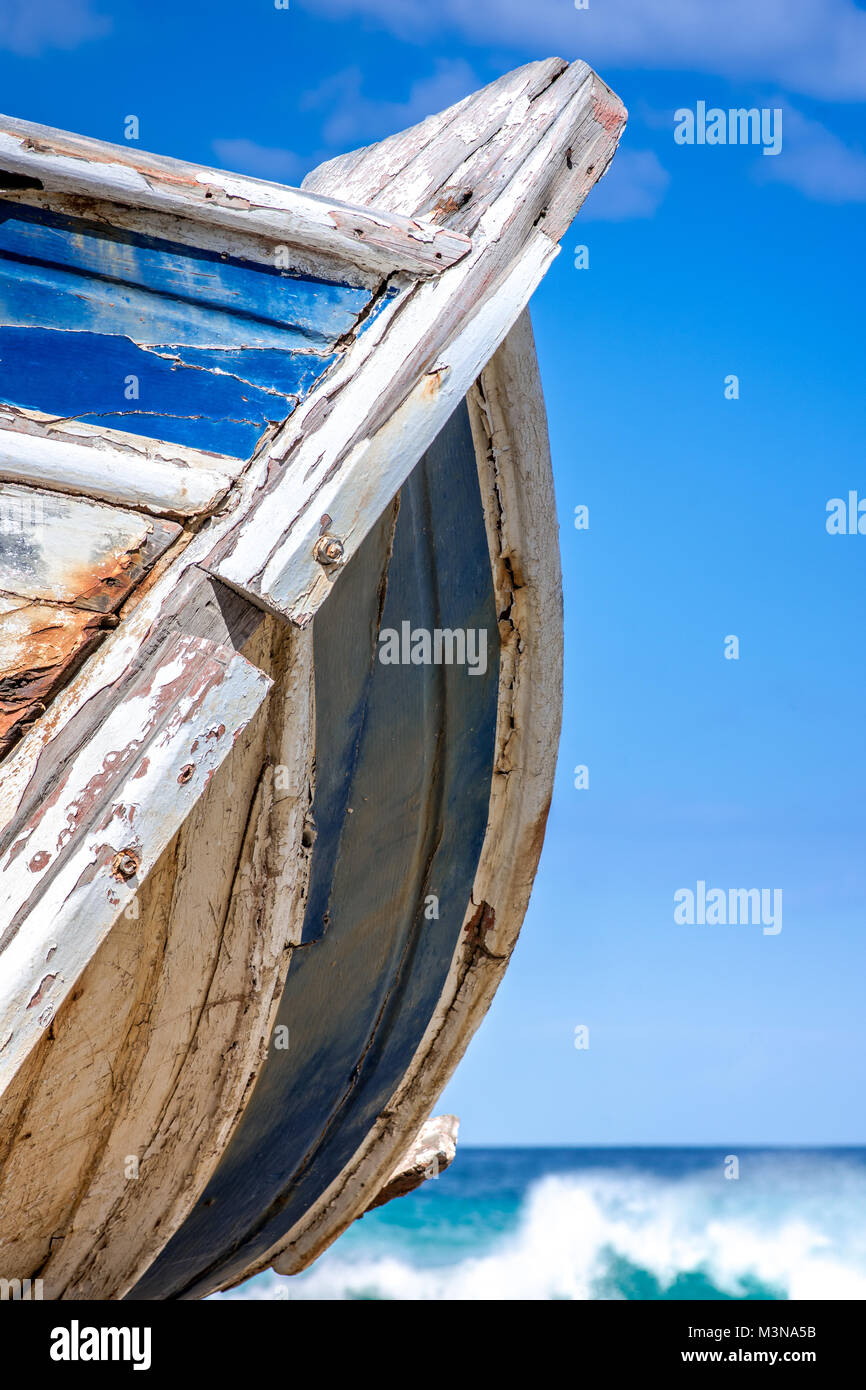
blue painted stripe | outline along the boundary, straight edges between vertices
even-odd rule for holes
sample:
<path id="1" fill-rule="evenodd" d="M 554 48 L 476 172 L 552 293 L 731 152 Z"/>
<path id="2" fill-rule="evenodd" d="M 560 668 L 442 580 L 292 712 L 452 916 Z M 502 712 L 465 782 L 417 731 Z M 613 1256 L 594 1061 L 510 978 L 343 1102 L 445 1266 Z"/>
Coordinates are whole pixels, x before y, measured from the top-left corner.
<path id="1" fill-rule="evenodd" d="M 295 327 L 298 331 L 330 341 L 350 331 L 357 316 L 369 301 L 369 291 L 315 278 L 292 275 L 286 271 L 165 240 L 93 224 L 86 221 L 0 200 L 0 256 L 71 270 L 234 313 L 249 312 L 276 325 Z"/>
<path id="2" fill-rule="evenodd" d="M 250 456 L 268 423 L 283 421 L 335 361 L 337 339 L 352 330 L 371 297 L 370 291 L 298 276 L 172 242 L 102 227 L 0 200 L 0 402 L 242 458 Z"/>
<path id="3" fill-rule="evenodd" d="M 176 343 L 210 347 L 273 347 L 288 351 L 329 351 L 333 345 L 333 336 L 315 335 L 263 320 L 246 313 L 236 313 L 97 278 L 87 278 L 68 270 L 0 259 L 0 319 L 5 326 L 51 328 L 125 336 L 142 345 Z"/>
<path id="4" fill-rule="evenodd" d="M 243 359 L 243 370 L 250 370 L 249 381 L 226 373 L 226 368 L 238 365 L 216 353 L 203 354 L 203 364 L 185 365 L 180 358 L 142 349 L 126 338 L 38 329 L 0 328 L 0 400 L 21 408 L 36 409 L 61 419 L 71 418 L 241 458 L 249 457 L 268 422 L 284 420 L 333 359 L 304 355 L 300 363 L 290 354 L 265 354 L 265 361 Z M 274 381 L 279 389 L 266 390 L 250 382 L 257 377 Z M 125 398 L 132 377 L 137 381 L 137 399 Z"/>

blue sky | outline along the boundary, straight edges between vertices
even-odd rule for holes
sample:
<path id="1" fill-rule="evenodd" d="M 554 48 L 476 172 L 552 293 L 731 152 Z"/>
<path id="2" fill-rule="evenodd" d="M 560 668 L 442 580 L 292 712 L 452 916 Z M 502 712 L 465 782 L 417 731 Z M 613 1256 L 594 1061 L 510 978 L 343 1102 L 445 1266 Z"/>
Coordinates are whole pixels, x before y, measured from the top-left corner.
<path id="1" fill-rule="evenodd" d="M 609 176 L 590 198 L 532 306 L 550 418 L 565 583 L 566 697 L 560 764 L 546 847 L 525 927 L 509 975 L 440 1106 L 462 1115 L 465 1143 L 859 1143 L 863 1136 L 864 798 L 866 536 L 828 536 L 826 501 L 866 490 L 863 255 L 866 200 L 866 10 L 848 0 L 657 0 L 594 0 L 581 12 L 568 0 L 443 0 L 292 0 L 288 12 L 265 2 L 0 0 L 0 109 L 9 114 L 119 142 L 127 114 L 139 116 L 142 148 L 290 182 L 323 159 L 406 126 L 521 63 L 554 53 L 588 59 L 630 107 L 630 124 Z M 703 99 L 711 106 L 779 106 L 785 115 L 783 152 L 773 159 L 752 148 L 675 145 L 673 112 Z M 781 887 L 784 929 L 770 937 L 757 926 L 679 926 L 673 920 L 673 893 L 704 878 L 710 887 Z M 740 637 L 740 660 L 723 659 L 726 635 Z M 575 765 L 590 767 L 589 790 L 574 790 Z M 589 505 L 589 530 L 572 527 L 576 505 Z M 573 1048 L 575 1026 L 589 1026 L 589 1049 Z M 574 268 L 574 247 L 589 246 L 589 270 Z M 725 400 L 724 379 L 739 376 L 740 399 Z"/>

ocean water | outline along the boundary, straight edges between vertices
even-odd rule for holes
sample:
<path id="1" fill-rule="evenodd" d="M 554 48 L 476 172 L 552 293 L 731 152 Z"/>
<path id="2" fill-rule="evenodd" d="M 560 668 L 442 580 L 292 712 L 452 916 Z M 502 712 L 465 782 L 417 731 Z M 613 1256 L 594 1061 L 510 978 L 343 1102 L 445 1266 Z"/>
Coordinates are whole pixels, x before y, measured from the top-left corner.
<path id="1" fill-rule="evenodd" d="M 866 1149 L 732 1149 L 739 1163 L 739 1178 L 725 1178 L 727 1152 L 702 1148 L 569 1149 L 459 1148 L 455 1162 L 438 1178 L 358 1220 L 308 1271 L 290 1278 L 264 1273 L 222 1297 L 315 1300 L 495 1300 L 851 1299 L 866 1299 Z"/>

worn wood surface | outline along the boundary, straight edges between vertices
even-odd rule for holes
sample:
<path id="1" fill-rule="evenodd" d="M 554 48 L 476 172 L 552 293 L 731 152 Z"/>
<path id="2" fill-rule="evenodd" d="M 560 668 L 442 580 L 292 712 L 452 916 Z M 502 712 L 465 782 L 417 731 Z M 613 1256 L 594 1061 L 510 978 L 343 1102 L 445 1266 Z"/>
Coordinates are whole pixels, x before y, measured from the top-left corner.
<path id="1" fill-rule="evenodd" d="M 177 524 L 66 495 L 0 482 L 0 756 L 13 744 L 25 725 L 42 714 L 52 695 L 117 619 L 110 616 L 181 532 Z"/>
<path id="2" fill-rule="evenodd" d="M 0 590 L 11 595 L 60 603 L 104 613 L 117 609 L 151 566 L 181 532 L 178 524 L 77 497 L 0 482 L 0 555 Z"/>
<path id="3" fill-rule="evenodd" d="M 383 184 L 383 163 L 376 148 L 348 158 L 354 186 L 361 189 L 366 168 L 371 195 L 413 211 L 417 197 L 448 225 L 456 219 L 474 226 L 471 254 L 432 283 L 416 284 L 383 310 L 358 344 L 360 352 L 335 367 L 322 389 L 297 410 L 268 449 L 272 473 L 258 498 L 216 548 L 207 568 L 255 601 L 303 625 L 327 597 L 339 569 L 319 566 L 313 548 L 323 525 L 340 539 L 347 560 L 516 319 L 557 251 L 557 243 L 594 183 L 607 169 L 626 121 L 624 107 L 586 64 L 549 60 L 507 76 L 480 92 L 477 102 L 459 103 L 442 123 L 415 128 L 416 153 Z M 342 167 L 339 160 L 305 181 L 317 190 L 341 181 Z"/>
<path id="4" fill-rule="evenodd" d="M 436 113 L 417 125 L 394 134 L 378 143 L 340 155 L 319 166 L 304 178 L 304 189 L 362 201 L 369 199 L 378 206 L 395 208 L 409 203 L 417 207 L 431 201 L 432 196 L 463 163 L 503 129 L 513 128 L 526 118 L 532 102 L 563 74 L 568 65 L 564 60 L 556 57 L 523 65 L 443 111 Z"/>
<path id="5" fill-rule="evenodd" d="M 187 518 L 213 512 L 242 468 L 239 460 L 227 456 L 184 448 L 114 430 L 110 431 L 75 421 L 55 422 L 51 416 L 0 405 L 0 479 L 135 507 L 158 515 Z"/>
<path id="6" fill-rule="evenodd" d="M 44 713 L 47 703 L 58 688 L 105 634 L 105 616 L 90 611 L 0 594 L 0 759 L 17 743 L 26 727 Z"/>
<path id="7" fill-rule="evenodd" d="M 537 100 L 572 70 L 555 63 L 532 66 L 532 90 L 513 99 L 514 86 L 490 89 L 483 99 L 500 102 L 496 128 L 506 127 L 506 146 L 497 145 L 492 130 L 471 151 L 469 126 L 461 160 L 490 148 L 489 176 L 502 191 L 482 235 L 491 252 L 489 280 L 474 260 L 471 276 L 455 265 L 436 282 L 455 284 L 455 293 L 432 302 L 421 298 L 426 287 L 397 282 L 398 296 L 385 303 L 371 327 L 347 343 L 344 358 L 295 415 L 296 437 L 284 426 L 276 454 L 267 440 L 235 486 L 228 506 L 202 529 L 165 573 L 137 591 L 124 611 L 124 619 L 7 760 L 0 796 L 0 826 L 5 827 L 4 856 L 30 830 L 41 805 L 51 800 L 58 785 L 69 806 L 79 808 L 89 769 L 75 764 L 80 750 L 99 750 L 100 733 L 149 661 L 153 646 L 201 635 L 213 643 L 216 627 L 253 629 L 250 606 L 242 597 L 210 599 L 200 609 L 202 632 L 190 623 L 188 598 L 202 580 L 201 565 L 217 567 L 236 543 L 238 523 L 258 508 L 257 524 L 270 515 L 275 552 L 285 531 L 284 517 L 272 508 L 275 485 L 282 483 L 280 502 L 287 502 L 287 482 L 312 484 L 300 501 L 316 510 L 329 480 L 316 471 L 318 455 L 304 460 L 313 469 L 308 480 L 299 477 L 297 444 L 304 432 L 320 448 L 340 439 L 353 445 L 351 453 L 330 456 L 336 470 L 363 460 L 367 431 L 378 437 L 412 397 L 402 427 L 389 436 L 393 446 L 405 443 L 407 469 L 414 449 L 422 450 L 425 431 L 438 427 L 435 415 L 416 429 L 412 418 L 453 374 L 454 403 L 459 399 L 459 374 L 475 371 L 471 336 L 460 339 L 460 327 L 473 312 L 490 316 L 479 320 L 478 338 L 493 347 L 509 326 L 508 299 L 519 308 L 556 249 L 543 226 L 553 208 L 549 229 L 554 232 L 607 162 L 614 147 L 624 114 L 597 79 L 584 91 L 586 74 L 574 72 L 560 112 L 556 95 L 550 98 L 559 114 L 545 124 L 530 156 L 520 141 L 521 162 L 516 169 L 508 163 L 507 150 L 533 106 L 543 115 Z M 503 382 L 511 370 L 510 403 L 488 368 L 482 379 L 487 407 L 471 406 L 473 431 L 486 461 L 483 485 L 498 610 L 509 620 L 499 628 L 511 665 L 501 664 L 493 779 L 494 795 L 484 813 L 491 816 L 470 907 L 457 948 L 449 955 L 444 983 L 413 1046 L 404 1032 L 400 1045 L 408 1049 L 393 1073 L 381 1073 L 385 1091 L 356 1133 L 346 1132 L 344 1149 L 325 1147 L 316 1177 L 295 1212 L 286 1204 L 279 1234 L 264 1227 L 226 1262 L 222 1254 L 201 1284 L 184 1283 L 188 1294 L 266 1266 L 277 1253 L 285 1267 L 300 1268 L 328 1244 L 383 1186 L 408 1141 L 429 1113 L 436 1093 L 471 1035 L 492 994 L 516 934 L 543 832 L 544 795 L 552 777 L 553 739 L 559 712 L 540 709 L 539 698 L 555 701 L 558 672 L 558 633 L 555 596 L 549 581 L 558 571 L 551 538 L 537 529 L 552 517 L 549 465 L 536 406 L 521 406 L 526 383 L 500 352 L 496 360 Z M 29 862 L 21 853 L 0 863 L 11 900 L 17 901 L 26 887 Z M 600 157 L 583 165 L 562 142 L 571 122 Z M 355 525 L 356 510 L 366 505 L 362 487 L 351 496 L 351 553 L 369 526 L 366 515 Z M 445 131 L 474 105 L 472 98 L 425 125 L 426 132 Z M 10 1071 L 21 1068 L 13 1087 L 23 1087 L 37 1056 L 24 1045 Z M 317 570 L 309 589 L 317 605 L 333 586 Z M 496 860 L 494 830 L 515 849 L 510 859 Z M 536 219 L 521 227 L 516 202 L 534 202 Z M 53 905 L 47 892 L 33 918 L 39 933 Z M 55 877 L 78 850 L 68 841 L 57 854 Z M 172 785 L 169 770 L 147 790 L 154 800 Z M 524 480 L 507 484 L 522 450 L 526 450 Z M 376 355 L 389 352 L 387 383 L 373 369 Z M 414 314 L 412 334 L 399 338 L 404 309 Z M 450 172 L 442 166 L 439 187 L 445 188 L 458 166 L 452 157 Z M 201 1216 L 201 1202 L 179 1228 L 180 1247 L 190 1220 Z M 452 344 L 463 342 L 457 370 L 450 361 Z M 171 1282 L 187 1257 L 181 1253 L 179 1266 L 163 1265 Z M 354 159 L 353 170 L 362 176 L 368 152 Z M 449 197 L 434 216 L 455 215 Z M 32 1035 L 40 1050 L 48 1044 L 44 1029 Z M 161 1239 L 153 1226 L 149 1260 Z M 132 231 L 140 229 L 139 214 L 129 210 Z M 537 495 L 529 507 L 522 493 L 532 487 Z M 327 935 L 309 943 L 314 952 L 327 942 Z M 394 473 L 389 481 L 392 495 L 402 479 Z M 540 611 L 539 602 L 552 599 L 552 612 Z M 502 472 L 491 494 L 489 473 Z M 176 1170 L 182 1163 L 182 1148 L 171 1159 Z M 76 1266 L 72 1280 L 91 1278 Z M 511 498 L 501 516 L 497 510 L 503 497 Z M 255 602 L 265 606 L 271 601 L 259 592 Z M 359 377 L 364 391 L 349 393 Z M 303 622 L 309 615 L 306 608 L 294 614 Z M 249 592 L 248 577 L 235 587 Z M 522 810 L 521 785 L 528 789 Z M 316 535 L 326 513 L 318 514 Z M 259 564 L 266 549 L 260 543 Z"/>
<path id="8" fill-rule="evenodd" d="M 336 262 L 332 256 L 317 252 L 311 248 L 287 244 L 263 233 L 153 210 L 73 191 L 45 190 L 27 186 L 4 192 L 0 171 L 0 196 L 15 201 L 17 205 L 52 214 L 81 218 L 110 230 L 145 235 L 183 244 L 222 257 L 234 258 L 273 269 L 278 255 L 280 266 L 289 276 L 332 282 L 337 266 L 341 283 L 369 291 L 377 291 L 383 282 L 383 272 L 372 270 L 347 259 Z"/>
<path id="9" fill-rule="evenodd" d="M 269 679 L 233 650 L 186 631 L 166 630 L 130 674 L 120 696 L 87 742 L 72 745 L 52 770 L 51 793 L 25 805 L 13 833 L 5 838 L 0 853 L 0 945 L 4 984 L 0 1006 L 0 1091 L 45 1029 L 117 916 L 124 910 L 268 691 Z"/>
<path id="10" fill-rule="evenodd" d="M 219 547 L 267 490 L 269 479 L 294 476 L 296 470 L 284 468 L 265 446 L 237 484 L 233 510 L 214 520 L 186 549 L 175 570 L 151 586 L 128 618 L 89 661 L 85 674 L 75 679 L 53 703 L 51 721 L 42 720 L 30 732 L 7 761 L 3 784 L 0 788 L 0 826 L 13 823 L 20 802 L 38 791 L 41 752 L 74 724 L 78 738 L 87 738 L 88 710 L 100 708 L 100 695 L 119 683 L 146 639 L 172 611 L 175 590 L 185 569 L 204 563 L 219 563 Z M 394 304 L 385 307 L 375 324 L 347 349 L 344 364 L 325 385 L 313 392 L 308 405 L 295 414 L 301 429 L 319 447 L 318 430 L 330 426 L 328 440 L 345 439 L 357 418 L 356 407 L 366 412 L 376 394 L 364 372 L 381 349 L 381 337 L 376 336 L 385 319 L 393 320 Z M 536 274 L 554 248 L 538 227 L 532 234 L 531 254 L 536 257 Z M 343 416 L 348 388 L 364 376 L 363 402 L 352 396 L 353 409 Z M 604 147 L 609 152 L 616 135 L 615 123 L 606 117 L 596 131 L 597 138 L 611 137 Z M 437 376 L 425 385 L 435 395 L 441 378 Z M 541 64 L 537 70 L 547 80 L 550 64 Z M 458 265 L 439 278 L 443 282 L 461 269 Z M 456 117 L 453 111 L 443 116 L 443 127 Z M 275 515 L 273 533 L 279 533 L 283 524 Z M 553 160 L 553 180 L 563 161 Z M 256 555 L 258 564 L 266 547 L 263 543 Z M 343 518 L 342 525 L 353 526 L 353 517 Z M 322 585 L 319 566 L 313 584 Z M 405 297 L 400 295 L 395 304 L 406 305 Z M 287 435 L 280 449 L 289 449 Z M 606 89 L 593 78 L 603 96 Z"/>
<path id="11" fill-rule="evenodd" d="M 176 1055 L 164 1029 L 175 1030 L 188 1013 L 171 1002 L 171 990 L 189 990 L 200 1032 L 192 1053 L 203 1067 L 213 1055 L 206 1027 L 210 1014 L 194 1007 L 193 960 L 182 945 L 191 920 L 166 884 L 187 866 L 183 882 L 193 895 L 225 877 L 205 860 L 198 873 L 188 867 L 204 846 L 193 838 L 182 853 L 176 843 L 164 856 L 158 875 L 141 890 L 143 926 L 121 917 L 81 983 L 85 992 L 66 1004 L 8 1095 L 0 1117 L 0 1130 L 9 1140 L 6 1167 L 0 1167 L 0 1222 L 15 1234 L 16 1269 L 36 1271 L 50 1251 L 45 1271 L 52 1296 L 98 1296 L 125 1286 L 115 1281 L 140 1244 L 142 1267 L 161 1241 L 156 1221 L 173 1180 L 185 1189 L 180 1211 L 197 1195 L 209 1164 L 190 1163 L 182 1117 L 162 1129 L 175 1141 L 148 1143 L 147 1095 L 154 1084 L 152 1069 L 186 1055 L 180 1043 Z M 479 449 L 503 638 L 494 794 L 496 817 L 485 838 L 485 854 L 493 856 L 500 835 L 513 850 L 500 861 L 499 883 L 481 885 L 495 907 L 479 925 L 473 902 L 466 945 L 457 948 L 443 999 L 399 1090 L 354 1157 L 271 1256 L 285 1273 L 303 1266 L 382 1189 L 424 1117 L 454 1060 L 449 1048 L 465 1046 L 496 986 L 518 927 L 540 844 L 539 828 L 526 823 L 545 812 L 554 756 L 559 673 L 557 562 L 546 434 L 529 330 L 525 326 L 510 356 L 504 347 L 483 378 L 484 395 L 473 403 Z M 165 959 L 164 936 L 168 922 L 175 922 L 178 957 L 169 951 L 159 1047 L 148 1045 L 153 996 L 147 961 L 134 965 L 143 943 L 152 939 L 155 960 Z M 33 1160 L 46 1136 L 59 1152 L 51 1171 L 83 1173 L 73 1208 L 56 1204 L 58 1182 Z M 124 1174 L 126 1157 L 165 1154 L 165 1177 L 157 1187 L 146 1181 L 148 1162 L 135 1182 Z M 236 772 L 221 792 L 221 818 L 246 803 Z M 107 1003 L 116 990 L 115 1015 L 132 991 L 136 1007 L 113 1023 Z M 208 912 L 201 912 L 188 951 L 201 952 Z M 95 1010 L 106 1031 L 102 1044 L 82 1010 Z M 209 831 L 217 842 L 234 843 L 225 820 Z M 150 1220 L 150 1243 L 142 1240 L 142 1216 Z M 130 1091 L 130 1073 L 142 1065 L 143 1074 Z M 235 1038 L 242 1043 L 250 1036 L 244 1022 Z M 129 1035 L 119 1059 L 110 1050 Z M 34 1086 L 34 1062 L 40 1062 L 42 1081 Z M 284 739 L 294 740 L 292 726 L 282 724 Z M 61 1045 L 69 1058 L 62 1067 L 57 1059 Z M 194 1084 L 193 1090 L 201 1098 L 210 1088 Z M 519 811 L 522 794 L 528 801 L 525 817 Z M 104 1240 L 98 1234 L 109 1210 Z M 210 898 L 218 921 L 223 910 Z M 495 940 L 479 927 L 495 929 Z"/>
<path id="12" fill-rule="evenodd" d="M 417 275 L 437 274 L 468 252 L 466 237 L 415 219 L 385 213 L 256 179 L 139 151 L 131 146 L 113 145 L 7 117 L 0 117 L 0 188 L 14 186 L 3 178 L 4 170 L 37 181 L 40 188 L 105 199 L 165 213 L 207 221 L 229 229 L 260 234 L 386 274 L 402 269 Z"/>
<path id="13" fill-rule="evenodd" d="M 38 1271 L 48 1298 L 116 1298 L 136 1279 L 190 1208 L 213 1169 L 269 1046 L 273 1014 L 285 974 L 290 946 L 300 935 L 310 850 L 301 843 L 312 794 L 313 757 L 312 638 L 268 619 L 243 646 L 244 657 L 273 678 L 274 687 L 133 900 L 134 915 L 121 915 L 0 1104 L 0 1210 L 5 1267 Z"/>

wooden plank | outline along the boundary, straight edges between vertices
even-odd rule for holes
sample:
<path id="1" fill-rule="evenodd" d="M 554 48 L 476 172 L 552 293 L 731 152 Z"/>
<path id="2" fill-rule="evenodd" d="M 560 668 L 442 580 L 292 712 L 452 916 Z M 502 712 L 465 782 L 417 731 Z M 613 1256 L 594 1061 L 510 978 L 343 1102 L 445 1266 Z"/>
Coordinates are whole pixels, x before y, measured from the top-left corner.
<path id="1" fill-rule="evenodd" d="M 564 69 L 542 64 L 543 89 L 531 101 L 524 90 L 515 98 L 507 82 L 504 105 L 498 83 L 484 91 L 503 133 L 484 165 L 484 199 L 471 254 L 436 281 L 417 285 L 382 313 L 361 339 L 362 355 L 334 368 L 326 386 L 327 409 L 317 393 L 287 423 L 270 446 L 271 475 L 254 504 L 216 548 L 206 567 L 250 599 L 303 625 L 328 595 L 340 566 L 321 566 L 315 540 L 323 528 L 340 539 L 344 563 L 473 380 L 520 313 L 557 250 L 557 241 L 612 157 L 625 122 L 625 110 L 611 92 L 583 63 Z M 425 198 L 453 173 L 450 154 L 440 158 L 435 140 L 426 158 Z M 382 171 L 374 153 L 369 153 L 372 184 L 378 186 Z M 441 209 L 446 222 L 461 210 Z M 357 185 L 362 164 L 355 163 L 352 173 Z M 464 106 L 455 123 L 469 119 Z"/>
<path id="2" fill-rule="evenodd" d="M 0 481 L 0 590 L 12 596 L 58 603 L 105 614 L 119 608 L 153 563 L 181 533 L 179 524 L 81 498 Z"/>
<path id="3" fill-rule="evenodd" d="M 0 168 L 37 181 L 42 188 L 84 195 L 207 221 L 231 229 L 267 235 L 280 243 L 293 244 L 386 274 L 401 270 L 420 276 L 436 275 L 466 254 L 470 245 L 464 236 L 419 220 L 353 205 L 260 180 L 219 171 L 62 132 L 28 122 L 0 117 Z"/>
<path id="4" fill-rule="evenodd" d="M 288 276 L 330 284 L 337 273 L 341 283 L 369 291 L 377 291 L 382 282 L 382 273 L 345 260 L 335 263 L 334 257 L 315 252 L 311 248 L 285 244 L 260 233 L 198 220 L 193 217 L 161 212 L 78 193 L 35 188 L 26 186 L 6 195 L 15 199 L 15 204 L 45 213 L 85 219 L 104 228 L 112 235 L 120 231 L 162 239 L 215 254 L 221 259 L 238 260 L 272 270 L 279 259 L 280 269 Z M 0 191 L 3 176 L 0 169 Z"/>
<path id="5" fill-rule="evenodd" d="M 0 1007 L 0 1093 L 52 1019 L 117 916 L 128 906 L 135 892 L 267 694 L 271 680 L 235 652 L 198 637 L 167 633 L 128 683 L 122 700 L 113 708 L 92 739 L 55 768 L 53 794 L 34 807 L 4 851 L 0 895 L 4 989 Z M 27 868 L 24 876 L 7 872 L 16 863 Z"/>
<path id="6" fill-rule="evenodd" d="M 513 128 L 526 118 L 530 105 L 569 66 L 559 57 L 523 65 L 449 108 L 374 145 L 339 156 L 318 166 L 304 178 L 303 189 L 395 209 L 429 203 L 444 176 L 449 177 L 472 152 L 483 147 L 502 127 Z"/>
<path id="7" fill-rule="evenodd" d="M 44 411 L 64 420 L 79 418 L 109 427 L 170 441 L 196 449 L 209 449 L 245 460 L 270 428 L 290 415 L 300 399 L 327 370 L 332 358 L 311 354 L 273 354 L 248 364 L 219 351 L 199 353 L 193 349 L 162 352 L 139 347 L 124 335 L 0 326 L 0 352 L 5 368 L 0 389 L 4 403 Z M 250 379 L 258 374 L 271 378 L 278 384 L 261 388 Z M 133 383 L 139 397 L 127 400 L 124 383 Z"/>
<path id="8" fill-rule="evenodd" d="M 587 176 L 604 174 L 596 168 L 595 125 L 608 126 L 620 136 L 624 113 L 617 99 L 613 101 L 586 63 L 574 62 L 558 76 L 555 82 L 532 98 L 531 118 L 521 123 L 515 131 L 504 125 L 475 150 L 467 150 L 465 159 L 442 180 L 442 167 L 437 163 L 430 173 L 423 201 L 432 219 L 474 230 L 498 191 L 518 170 L 542 138 L 551 149 L 561 149 L 566 140 L 565 166 L 574 175 L 579 186 Z M 573 187 L 567 179 L 543 206 L 544 227 L 550 237 L 558 239 L 573 216 Z M 564 221 L 558 216 L 557 201 L 565 199 Z"/>
<path id="9" fill-rule="evenodd" d="M 65 216 L 0 200 L 0 399 L 11 405 L 39 410 L 56 417 L 70 417 L 246 458 L 269 423 L 283 421 L 333 362 L 341 342 L 354 330 L 359 314 L 370 305 L 370 290 L 290 276 L 274 265 L 267 267 L 143 234 L 110 229 L 80 217 Z"/>
<path id="10" fill-rule="evenodd" d="M 275 679 L 269 698 L 251 721 L 136 896 L 134 917 L 120 916 L 53 1021 L 51 1030 L 0 1103 L 0 1209 L 5 1269 L 39 1271 L 47 1298 L 118 1298 L 133 1284 L 190 1209 L 211 1173 L 266 1053 L 292 942 L 299 940 L 310 851 L 300 842 L 312 792 L 313 748 L 312 636 L 269 618 L 243 648 L 246 659 Z M 3 1136 L 15 1135 L 4 1155 Z"/>
<path id="11" fill-rule="evenodd" d="M 0 252 L 8 275 L 12 266 L 27 263 L 46 277 L 53 272 L 52 288 L 64 284 L 64 274 L 83 281 L 98 308 L 109 283 L 127 287 L 126 305 L 143 310 L 123 326 L 138 343 L 190 343 L 236 345 L 239 337 L 229 335 L 233 315 L 247 318 L 246 330 L 262 346 L 279 347 L 288 339 L 296 346 L 325 348 L 351 330 L 359 313 L 369 302 L 369 292 L 337 282 L 293 274 L 280 265 L 272 247 L 269 265 L 248 262 L 236 254 L 201 250 L 179 241 L 176 226 L 171 237 L 110 227 L 85 217 L 65 215 L 0 199 Z M 32 304 L 22 304 L 23 322 L 34 322 Z M 109 300 L 105 312 L 110 312 L 114 302 Z"/>
<path id="12" fill-rule="evenodd" d="M 70 421 L 60 428 L 48 418 L 8 407 L 0 409 L 0 480 L 63 491 L 121 505 L 126 504 L 158 514 L 189 517 L 212 511 L 229 489 L 240 462 L 224 456 L 163 445 L 158 441 L 144 441 L 139 437 Z"/>

